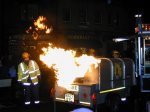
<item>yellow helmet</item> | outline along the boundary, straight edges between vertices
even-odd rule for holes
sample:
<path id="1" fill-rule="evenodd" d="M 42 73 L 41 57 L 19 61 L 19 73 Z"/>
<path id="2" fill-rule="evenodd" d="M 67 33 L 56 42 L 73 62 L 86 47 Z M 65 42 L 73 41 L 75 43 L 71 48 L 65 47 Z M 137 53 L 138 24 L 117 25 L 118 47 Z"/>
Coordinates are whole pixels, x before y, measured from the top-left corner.
<path id="1" fill-rule="evenodd" d="M 120 56 L 120 55 L 119 51 L 114 50 L 112 55 L 114 56 L 112 57 L 119 58 Z"/>
<path id="2" fill-rule="evenodd" d="M 30 56 L 28 52 L 23 52 L 22 54 L 22 58 L 25 59 L 25 58 L 29 58 L 29 56 Z"/>
<path id="3" fill-rule="evenodd" d="M 119 52 L 115 50 L 114 49 L 113 54 L 119 54 Z"/>

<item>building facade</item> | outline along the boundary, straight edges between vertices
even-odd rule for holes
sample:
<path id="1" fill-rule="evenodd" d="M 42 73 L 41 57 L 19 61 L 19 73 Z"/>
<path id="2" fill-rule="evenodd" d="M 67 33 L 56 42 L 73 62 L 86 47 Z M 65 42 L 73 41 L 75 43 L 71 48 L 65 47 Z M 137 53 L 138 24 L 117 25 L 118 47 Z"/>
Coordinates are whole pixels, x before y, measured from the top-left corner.
<path id="1" fill-rule="evenodd" d="M 7 0 L 3 0 L 3 8 L 1 9 L 3 18 L 4 24 L 1 28 L 1 32 L 2 38 L 6 41 L 2 48 L 6 48 L 8 53 L 11 51 L 17 51 L 12 49 L 13 48 L 17 49 L 18 41 L 19 45 L 23 45 L 18 40 L 22 41 L 23 36 L 19 35 L 26 35 L 26 30 L 29 26 L 33 25 L 34 20 L 39 16 L 43 16 L 47 18 L 47 24 L 53 27 L 52 33 L 45 37 L 51 39 L 52 36 L 58 46 L 76 49 L 81 48 L 87 50 L 92 48 L 96 50 L 97 55 L 103 56 L 107 56 L 111 51 L 114 45 L 113 44 L 112 39 L 119 36 L 128 35 L 128 31 L 129 27 L 128 20 L 129 17 L 126 8 L 122 2 L 117 1 L 117 2 L 101 0 L 31 0 L 33 1 L 28 0 L 23 2 L 18 0 L 13 1 Z"/>

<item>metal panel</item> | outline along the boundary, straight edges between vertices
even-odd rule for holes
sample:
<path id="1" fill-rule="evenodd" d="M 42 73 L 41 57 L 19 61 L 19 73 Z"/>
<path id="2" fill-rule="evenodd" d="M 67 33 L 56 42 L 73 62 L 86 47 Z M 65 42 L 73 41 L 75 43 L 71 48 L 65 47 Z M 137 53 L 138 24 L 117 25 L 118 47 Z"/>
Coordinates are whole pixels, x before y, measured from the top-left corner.
<path id="1" fill-rule="evenodd" d="M 124 61 L 120 58 L 111 58 L 111 59 L 113 63 L 113 70 L 114 68 L 113 77 L 113 88 L 125 87 L 125 82 L 124 84 L 125 78 L 125 65 Z"/>
<path id="2" fill-rule="evenodd" d="M 101 59 L 100 70 L 100 91 L 109 90 L 107 89 L 112 89 L 113 87 L 113 82 L 112 84 L 113 76 L 113 65 L 112 61 L 108 58 L 99 58 Z"/>

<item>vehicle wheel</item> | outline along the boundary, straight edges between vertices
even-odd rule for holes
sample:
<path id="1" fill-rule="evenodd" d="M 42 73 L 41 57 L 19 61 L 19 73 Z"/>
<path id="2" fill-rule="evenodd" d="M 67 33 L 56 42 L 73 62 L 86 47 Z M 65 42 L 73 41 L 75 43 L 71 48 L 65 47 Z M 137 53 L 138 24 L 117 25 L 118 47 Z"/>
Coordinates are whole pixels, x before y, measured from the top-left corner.
<path id="1" fill-rule="evenodd" d="M 111 112 L 118 112 L 120 107 L 119 107 L 121 103 L 121 98 L 119 94 L 115 93 L 110 93 L 106 96 L 105 103 L 107 105 Z"/>
<path id="2" fill-rule="evenodd" d="M 110 110 L 108 106 L 104 103 L 100 104 L 99 104 L 97 108 L 97 112 L 110 112 Z"/>

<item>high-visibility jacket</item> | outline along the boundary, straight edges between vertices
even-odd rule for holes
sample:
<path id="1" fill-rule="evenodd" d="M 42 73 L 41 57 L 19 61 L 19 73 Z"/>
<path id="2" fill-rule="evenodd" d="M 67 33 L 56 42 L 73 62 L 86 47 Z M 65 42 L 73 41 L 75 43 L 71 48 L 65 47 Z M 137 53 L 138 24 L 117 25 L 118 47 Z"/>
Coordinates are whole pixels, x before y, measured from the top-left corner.
<path id="1" fill-rule="evenodd" d="M 18 66 L 18 81 L 21 81 L 24 85 L 27 84 L 27 85 L 31 83 L 28 83 L 28 78 L 30 78 L 32 83 L 35 85 L 36 84 L 38 84 L 38 77 L 40 74 L 40 72 L 38 64 L 33 60 L 29 60 L 29 64 L 27 65 L 23 62 L 21 62 Z"/>

